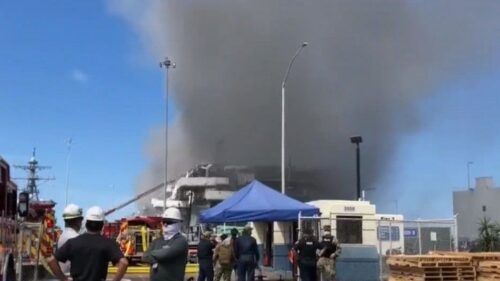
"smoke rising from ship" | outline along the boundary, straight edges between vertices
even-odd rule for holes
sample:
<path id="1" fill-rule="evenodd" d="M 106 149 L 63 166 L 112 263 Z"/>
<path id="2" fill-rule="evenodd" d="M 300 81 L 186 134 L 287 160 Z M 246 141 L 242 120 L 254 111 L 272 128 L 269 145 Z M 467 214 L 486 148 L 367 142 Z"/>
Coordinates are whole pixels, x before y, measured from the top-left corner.
<path id="1" fill-rule="evenodd" d="M 291 56 L 304 40 L 310 43 L 295 62 L 287 83 L 287 163 L 293 167 L 319 170 L 320 190 L 318 197 L 352 198 L 355 194 L 355 168 L 354 148 L 348 137 L 358 134 L 363 135 L 362 154 L 362 183 L 365 188 L 376 185 L 392 160 L 402 136 L 419 132 L 425 124 L 425 119 L 418 115 L 416 108 L 421 99 L 436 92 L 438 88 L 488 60 L 499 46 L 498 2 L 492 1 L 431 1 L 423 2 L 401 1 L 341 1 L 319 0 L 308 1 L 260 0 L 245 1 L 217 0 L 110 1 L 111 10 L 126 19 L 141 38 L 153 61 L 159 61 L 167 55 L 176 62 L 178 68 L 170 71 L 170 92 L 178 107 L 176 121 L 169 127 L 170 155 L 169 165 L 171 177 L 178 176 L 200 162 L 280 166 L 281 82 Z M 151 164 L 139 179 L 138 189 L 142 190 L 161 182 L 163 177 L 163 130 L 155 129 L 145 147 Z"/>

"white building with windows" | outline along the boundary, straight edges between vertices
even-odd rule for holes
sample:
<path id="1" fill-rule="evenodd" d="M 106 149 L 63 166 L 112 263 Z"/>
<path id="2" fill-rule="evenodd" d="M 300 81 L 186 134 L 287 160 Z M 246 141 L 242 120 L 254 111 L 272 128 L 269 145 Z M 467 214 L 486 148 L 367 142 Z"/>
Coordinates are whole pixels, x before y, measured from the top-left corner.
<path id="1" fill-rule="evenodd" d="M 477 239 L 478 235 L 478 229 L 480 220 L 485 217 L 491 219 L 491 222 L 496 223 L 494 222 L 500 223 L 500 188 L 496 187 L 492 177 L 478 177 L 476 180 L 475 185 L 469 189 L 467 187 L 465 190 L 453 192 L 453 212 L 457 215 L 458 233 L 459 240 L 463 241 L 469 240 L 469 241 Z"/>
<path id="2" fill-rule="evenodd" d="M 319 208 L 321 213 L 321 226 L 330 225 L 332 233 L 341 244 L 359 244 L 376 246 L 379 252 L 384 254 L 390 249 L 397 249 L 404 253 L 404 224 L 402 215 L 386 214 L 377 214 L 375 205 L 367 201 L 329 200 L 318 200 L 307 203 Z"/>

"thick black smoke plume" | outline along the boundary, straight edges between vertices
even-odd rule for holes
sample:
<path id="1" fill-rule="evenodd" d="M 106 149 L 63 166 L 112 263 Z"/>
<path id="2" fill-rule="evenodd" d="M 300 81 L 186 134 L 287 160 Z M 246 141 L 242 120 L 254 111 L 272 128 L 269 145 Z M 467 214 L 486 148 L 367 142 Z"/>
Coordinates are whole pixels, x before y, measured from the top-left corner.
<path id="1" fill-rule="evenodd" d="M 418 132 L 423 125 L 416 109 L 419 99 L 434 93 L 442 83 L 448 83 L 465 72 L 472 71 L 477 64 L 490 58 L 498 47 L 500 3 L 496 1 L 380 1 L 324 0 L 302 1 L 292 0 L 190 0 L 111 1 L 112 10 L 126 18 L 141 36 L 156 62 L 169 55 L 177 64 L 177 68 L 170 73 L 171 89 L 180 113 L 171 128 L 170 175 L 178 175 L 196 163 L 216 161 L 235 164 L 280 165 L 280 93 L 281 81 L 290 59 L 303 40 L 310 43 L 296 61 L 288 80 L 287 101 L 287 130 L 288 160 L 293 166 L 321 170 L 322 191 L 317 197 L 353 198 L 355 191 L 354 149 L 348 138 L 355 134 L 363 135 L 362 154 L 363 187 L 375 186 L 389 164 L 402 135 Z M 161 181 L 163 160 L 163 132 L 157 131 L 147 145 L 152 161 L 151 167 L 145 173 L 138 188 L 143 189 Z"/>

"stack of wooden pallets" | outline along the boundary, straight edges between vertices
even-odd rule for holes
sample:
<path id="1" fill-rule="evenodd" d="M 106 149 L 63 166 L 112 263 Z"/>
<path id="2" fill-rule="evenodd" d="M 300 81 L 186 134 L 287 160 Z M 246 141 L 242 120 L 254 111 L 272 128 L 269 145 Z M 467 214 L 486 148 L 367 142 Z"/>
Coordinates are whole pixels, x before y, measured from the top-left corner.
<path id="1" fill-rule="evenodd" d="M 490 253 L 484 252 L 482 253 L 466 253 L 466 256 L 470 256 L 475 267 L 478 275 L 477 281 L 500 281 L 500 253 Z"/>
<path id="2" fill-rule="evenodd" d="M 478 264 L 477 271 L 478 275 L 477 280 L 480 281 L 489 281 L 500 280 L 500 261 L 480 261 Z"/>
<path id="3" fill-rule="evenodd" d="M 392 281 L 472 281 L 476 280 L 476 270 L 472 263 L 472 259 L 470 257 L 454 255 L 431 255 L 409 256 L 399 255 L 401 256 L 391 256 L 387 261 L 391 272 L 389 280 Z"/>
<path id="4" fill-rule="evenodd" d="M 430 254 L 436 255 L 447 256 L 453 255 L 456 256 L 470 257 L 473 265 L 475 267 L 477 274 L 477 281 L 500 281 L 500 253 L 483 252 L 475 253 L 464 253 L 442 252 L 434 252 Z"/>

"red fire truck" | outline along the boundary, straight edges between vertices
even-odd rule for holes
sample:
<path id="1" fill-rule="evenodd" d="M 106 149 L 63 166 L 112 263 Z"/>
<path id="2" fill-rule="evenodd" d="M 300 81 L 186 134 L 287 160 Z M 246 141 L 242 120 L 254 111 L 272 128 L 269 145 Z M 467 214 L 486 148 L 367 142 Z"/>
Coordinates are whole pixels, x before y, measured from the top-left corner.
<path id="1" fill-rule="evenodd" d="M 0 157 L 0 280 L 4 281 L 21 280 L 25 280 L 22 274 L 33 274 L 34 278 L 43 277 L 44 273 L 48 272 L 48 268 L 44 258 L 52 255 L 57 238 L 54 211 L 55 202 L 51 201 L 47 201 L 31 200 L 29 192 L 20 192 L 18 198 L 17 185 L 11 181 L 10 172 L 10 166 L 7 161 Z M 36 170 L 36 162 L 33 157 L 29 164 L 33 164 Z M 20 269 L 16 277 L 16 268 Z M 32 178 L 37 178 L 34 173 Z"/>
<path id="2" fill-rule="evenodd" d="M 161 217 L 155 216 L 135 216 L 137 217 L 123 218 L 115 222 L 105 224 L 103 231 L 105 236 L 116 240 L 120 245 L 122 251 L 132 265 L 140 265 L 142 256 L 149 246 L 150 243 L 161 235 Z M 142 193 L 135 196 L 129 200 L 118 206 L 109 210 L 104 214 L 108 215 L 113 213 L 157 190 L 161 189 L 165 184 L 160 184 Z M 194 243 L 190 244 L 188 256 L 189 256 L 189 264 L 197 264 L 197 245 Z"/>
<path id="3" fill-rule="evenodd" d="M 17 194 L 17 186 L 10 179 L 10 166 L 4 159 L 0 157 L 0 280 L 11 280 L 15 277 L 14 256 L 16 244 L 16 234 L 17 224 L 15 218 L 16 218 Z"/>

